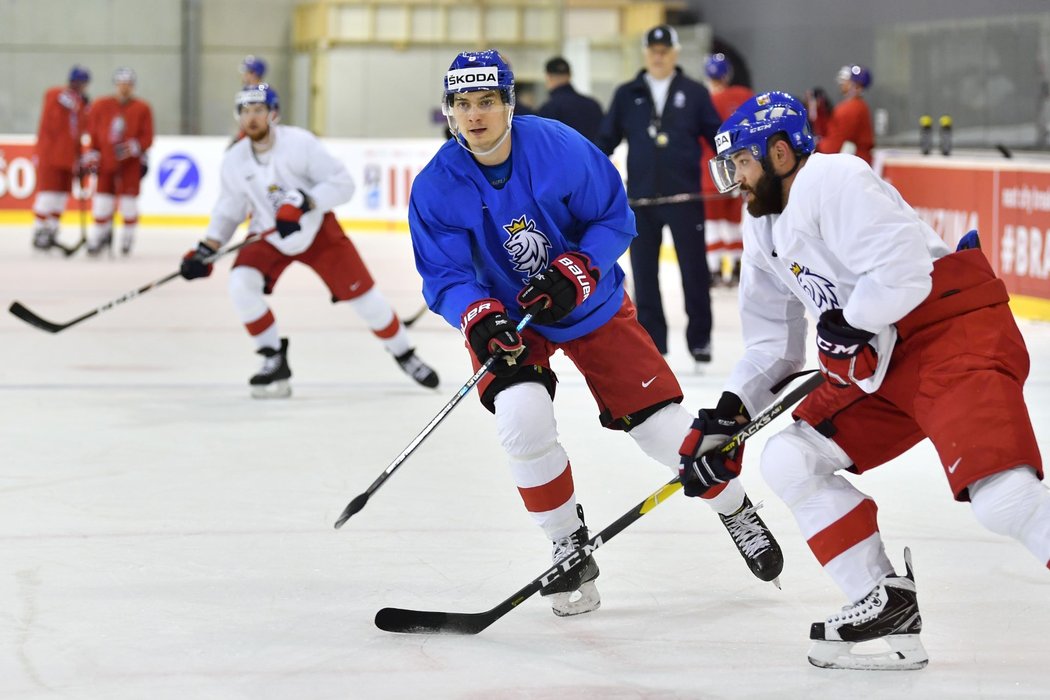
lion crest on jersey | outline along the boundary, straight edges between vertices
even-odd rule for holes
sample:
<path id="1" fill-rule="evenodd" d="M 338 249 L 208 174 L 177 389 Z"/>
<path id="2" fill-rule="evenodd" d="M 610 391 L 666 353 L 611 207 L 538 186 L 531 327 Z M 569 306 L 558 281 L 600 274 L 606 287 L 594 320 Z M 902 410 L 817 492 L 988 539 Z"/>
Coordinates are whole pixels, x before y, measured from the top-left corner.
<path id="1" fill-rule="evenodd" d="M 548 267 L 550 243 L 545 234 L 536 229 L 535 222 L 524 215 L 503 226 L 509 237 L 502 245 L 510 254 L 516 270 L 523 273 L 525 282 Z"/>
<path id="2" fill-rule="evenodd" d="M 820 310 L 826 310 L 840 307 L 834 284 L 826 278 L 813 272 L 807 268 L 802 266 L 796 262 L 791 264 L 790 269 L 795 276 L 799 284 L 808 294 Z"/>

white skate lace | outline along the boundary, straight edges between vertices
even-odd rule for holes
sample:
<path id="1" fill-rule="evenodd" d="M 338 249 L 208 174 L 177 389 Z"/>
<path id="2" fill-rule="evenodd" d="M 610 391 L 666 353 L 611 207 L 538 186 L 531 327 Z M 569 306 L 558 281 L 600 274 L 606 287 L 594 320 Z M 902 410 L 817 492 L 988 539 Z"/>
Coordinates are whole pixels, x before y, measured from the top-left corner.
<path id="1" fill-rule="evenodd" d="M 420 380 L 426 379 L 431 370 L 421 361 L 414 355 L 401 362 L 402 369 L 415 379 Z"/>
<path id="2" fill-rule="evenodd" d="M 282 359 L 280 353 L 275 354 L 265 358 L 259 373 L 265 375 L 275 373 L 280 368 Z"/>
<path id="3" fill-rule="evenodd" d="M 854 604 L 848 605 L 843 607 L 841 612 L 826 619 L 828 624 L 850 623 L 866 619 L 876 615 L 882 603 L 880 594 L 883 587 L 879 586 L 860 601 Z"/>
<path id="4" fill-rule="evenodd" d="M 726 517 L 725 524 L 731 536 L 738 547 L 745 555 L 752 557 L 770 546 L 770 543 L 765 530 L 752 516 L 764 505 L 760 502 L 753 506 L 747 507 L 734 515 Z"/>

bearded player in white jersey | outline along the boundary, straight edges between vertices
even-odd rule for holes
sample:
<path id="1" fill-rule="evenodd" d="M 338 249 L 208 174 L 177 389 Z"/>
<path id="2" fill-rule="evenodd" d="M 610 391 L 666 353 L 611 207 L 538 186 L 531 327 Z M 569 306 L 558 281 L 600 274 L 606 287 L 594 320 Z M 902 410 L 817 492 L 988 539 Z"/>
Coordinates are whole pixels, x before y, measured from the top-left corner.
<path id="1" fill-rule="evenodd" d="M 331 155 L 312 133 L 296 127 L 276 124 L 277 93 L 265 83 L 242 90 L 236 97 L 236 114 L 245 137 L 229 148 L 221 165 L 221 190 L 203 240 L 182 259 L 180 273 L 186 280 L 210 275 L 213 267 L 205 260 L 230 240 L 237 227 L 250 215 L 249 236 L 262 237 L 239 250 L 229 277 L 229 291 L 236 310 L 264 361 L 261 370 L 250 379 L 253 397 L 289 397 L 288 338 L 281 338 L 276 321 L 266 299 L 289 264 L 296 261 L 311 267 L 328 287 L 333 303 L 348 302 L 409 376 L 424 387 L 437 388 L 439 377 L 416 356 L 407 332 L 375 284 L 355 246 L 345 234 L 331 210 L 351 198 L 355 186 L 345 166 Z"/>
<path id="2" fill-rule="evenodd" d="M 806 355 L 807 313 L 816 320 L 818 362 L 827 381 L 800 403 L 795 423 L 769 440 L 760 459 L 764 478 L 791 510 L 813 554 L 850 602 L 838 613 L 811 626 L 809 662 L 824 668 L 918 669 L 929 659 L 919 637 L 922 626 L 909 549 L 905 549 L 906 574 L 898 576 L 886 555 L 876 517 L 877 505 L 839 472 L 863 473 L 890 461 L 926 437 L 935 445 L 954 499 L 969 502 L 978 521 L 990 531 L 1017 539 L 1046 567 L 1050 566 L 1050 492 L 1043 483 L 1041 458 L 1021 389 L 1029 371 L 1029 355 L 1008 305 L 1008 294 L 970 233 L 953 252 L 897 193 L 856 156 L 815 154 L 803 104 L 783 92 L 762 93 L 743 105 L 723 124 L 716 137 L 717 156 L 710 161 L 714 181 L 723 194 L 739 187 L 746 201 L 740 304 L 745 350 L 724 388 L 752 411 L 770 402 L 769 386 L 802 367 Z M 712 486 L 737 475 L 712 459 L 683 448 L 683 475 Z M 710 422 L 708 435 L 697 435 L 693 443 L 707 448 L 724 440 Z M 862 654 L 853 645 L 874 640 L 886 650 Z M 731 432 L 735 415 L 719 416 Z"/>

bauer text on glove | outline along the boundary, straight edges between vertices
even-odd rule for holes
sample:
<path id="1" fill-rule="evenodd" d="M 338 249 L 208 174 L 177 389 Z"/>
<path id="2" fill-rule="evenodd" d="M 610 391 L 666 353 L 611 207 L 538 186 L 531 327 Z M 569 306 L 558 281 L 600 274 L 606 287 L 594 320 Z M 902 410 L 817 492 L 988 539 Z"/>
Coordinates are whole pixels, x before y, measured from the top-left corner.
<path id="1" fill-rule="evenodd" d="M 600 274 L 597 268 L 593 267 L 589 258 L 581 253 L 568 252 L 558 256 L 546 270 L 534 276 L 518 295 L 517 300 L 524 312 L 532 314 L 534 323 L 549 325 L 562 319 L 587 300 L 596 287 Z"/>
<path id="2" fill-rule="evenodd" d="M 527 349 L 513 321 L 506 316 L 504 305 L 495 299 L 483 299 L 468 306 L 461 319 L 461 328 L 478 361 L 483 364 L 491 357 L 497 358 L 490 367 L 490 371 L 497 376 L 504 377 L 512 375 L 520 368 L 520 363 L 527 357 Z"/>

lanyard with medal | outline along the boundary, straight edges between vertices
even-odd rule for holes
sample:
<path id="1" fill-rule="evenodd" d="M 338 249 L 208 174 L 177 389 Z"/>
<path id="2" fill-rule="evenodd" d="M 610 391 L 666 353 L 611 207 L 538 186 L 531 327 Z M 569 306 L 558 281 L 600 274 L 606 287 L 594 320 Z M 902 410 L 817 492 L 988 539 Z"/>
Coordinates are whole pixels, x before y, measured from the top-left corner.
<path id="1" fill-rule="evenodd" d="M 656 113 L 656 103 L 655 99 L 650 90 L 651 106 L 651 110 L 650 123 L 647 130 L 649 135 L 654 141 L 656 146 L 660 148 L 666 147 L 669 141 L 668 133 L 661 131 L 662 115 Z"/>

